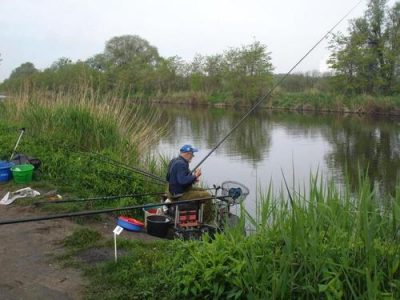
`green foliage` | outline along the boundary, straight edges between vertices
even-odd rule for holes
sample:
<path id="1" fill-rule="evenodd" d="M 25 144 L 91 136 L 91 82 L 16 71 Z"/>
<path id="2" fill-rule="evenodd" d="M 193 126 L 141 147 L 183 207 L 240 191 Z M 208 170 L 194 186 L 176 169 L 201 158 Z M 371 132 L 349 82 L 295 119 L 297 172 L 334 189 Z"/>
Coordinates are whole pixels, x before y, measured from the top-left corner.
<path id="1" fill-rule="evenodd" d="M 359 190 L 353 195 L 346 184 L 341 192 L 333 183 L 324 184 L 321 180 L 311 178 L 311 189 L 308 193 L 300 192 L 292 193 L 293 201 L 289 202 L 281 193 L 275 196 L 271 188 L 263 195 L 256 209 L 256 216 L 252 217 L 242 210 L 248 226 L 254 229 L 247 237 L 238 229 L 216 235 L 212 240 L 207 237 L 202 241 L 177 241 L 141 243 L 134 241 L 121 240 L 120 248 L 130 252 L 116 263 L 110 262 L 88 269 L 86 273 L 90 280 L 87 298 L 92 299 L 100 297 L 104 299 L 126 298 L 131 299 L 320 299 L 397 299 L 400 295 L 400 266 L 399 252 L 400 192 L 392 199 L 379 199 L 366 178 L 359 176 Z"/>
<path id="2" fill-rule="evenodd" d="M 319 73 L 321 72 L 313 71 L 315 72 L 297 73 L 288 75 L 284 81 L 280 83 L 280 88 L 285 92 L 291 93 L 295 93 L 315 91 L 322 93 L 330 92 L 331 88 L 329 82 L 330 78 L 329 74 Z M 286 74 L 275 74 L 274 77 L 274 81 L 277 82 L 283 78 Z"/>
<path id="3" fill-rule="evenodd" d="M 396 3 L 390 8 L 386 5 L 388 0 L 370 0 L 364 16 L 352 21 L 350 26 L 348 35 L 339 34 L 334 37 L 331 42 L 331 47 L 332 53 L 329 62 L 335 73 L 332 82 L 338 89 L 352 93 L 385 94 L 392 94 L 398 92 L 400 88 L 398 68 L 400 49 L 399 45 L 400 39 L 399 31 L 400 25 L 400 4 Z"/>
<path id="4" fill-rule="evenodd" d="M 10 79 L 23 79 L 27 78 L 32 75 L 38 72 L 33 63 L 29 62 L 27 62 L 22 64 L 13 71 L 10 76 Z"/>
<path id="5" fill-rule="evenodd" d="M 158 191 L 163 190 L 163 188 L 146 181 L 146 180 L 130 172 L 106 163 L 80 151 L 81 148 L 73 145 L 73 136 L 70 137 L 64 133 L 66 137 L 61 140 L 62 136 L 60 131 L 48 136 L 33 135 L 30 131 L 31 127 L 29 127 L 21 142 L 18 149 L 18 153 L 23 153 L 35 157 L 40 158 L 42 163 L 40 180 L 50 182 L 59 187 L 60 191 L 81 196 L 106 195 L 114 195 L 140 193 L 154 189 Z M 0 136 L 0 159 L 8 159 L 14 145 L 18 136 L 18 128 L 13 130 L 9 130 Z M 115 205 L 143 203 L 151 199 L 128 199 L 125 204 L 122 198 L 120 201 L 106 201 L 94 203 L 95 207 Z M 104 150 L 100 152 L 108 157 L 118 159 L 112 151 Z"/>
<path id="6" fill-rule="evenodd" d="M 271 58 L 266 46 L 257 41 L 253 43 L 239 48 L 232 48 L 224 53 L 211 56 L 206 56 L 197 55 L 189 66 L 189 83 L 192 90 L 199 91 L 203 91 L 210 95 L 209 99 L 214 102 L 215 97 L 225 95 L 224 102 L 232 100 L 250 102 L 265 94 L 272 81 L 272 73 L 273 67 L 271 63 Z"/>
<path id="7" fill-rule="evenodd" d="M 205 56 L 197 54 L 191 62 L 185 62 L 179 56 L 161 57 L 157 48 L 144 39 L 136 35 L 125 35 L 112 38 L 105 43 L 104 51 L 93 56 L 85 61 L 72 62 L 69 58 L 63 57 L 57 60 L 48 68 L 43 71 L 37 71 L 31 63 L 25 63 L 14 70 L 10 77 L 0 85 L 1 90 L 11 95 L 21 91 L 28 91 L 37 89 L 54 91 L 69 92 L 82 89 L 93 94 L 110 94 L 134 100 L 196 104 L 204 104 L 251 105 L 267 93 L 274 83 L 279 82 L 284 74 L 272 75 L 271 53 L 267 51 L 267 46 L 256 41 L 248 45 L 231 48 L 221 53 Z M 302 74 L 290 74 L 279 86 L 278 93 L 332 94 L 333 96 L 348 95 L 376 95 L 395 96 L 400 93 L 399 59 L 400 55 L 400 4 L 396 3 L 391 7 L 386 6 L 387 0 L 370 0 L 364 16 L 351 21 L 348 35 L 338 33 L 332 38 L 330 47 L 332 52 L 328 63 L 335 72 L 324 74 L 315 71 Z M 287 108 L 303 109 L 304 104 L 308 109 L 345 110 L 354 105 L 345 105 L 345 109 L 336 109 L 342 105 L 341 101 L 334 101 L 333 106 L 325 107 L 314 102 L 310 103 L 287 103 Z M 378 105 L 373 111 L 387 109 Z M 275 107 L 274 103 L 270 102 L 268 107 Z"/>
<path id="8" fill-rule="evenodd" d="M 157 61 L 159 57 L 157 49 L 149 44 L 149 42 L 136 35 L 123 35 L 125 36 L 114 37 L 107 42 L 105 47 L 104 54 L 108 63 L 113 67 L 120 67 L 134 64 L 140 62 L 148 64 L 153 64 Z"/>
<path id="9" fill-rule="evenodd" d="M 235 49 L 231 49 L 224 54 L 225 62 L 224 75 L 226 82 L 226 91 L 231 91 L 234 97 L 238 99 L 242 99 L 254 101 L 259 97 L 266 94 L 267 88 L 271 81 L 272 67 L 270 55 L 266 50 L 266 46 L 261 44 L 260 42 L 255 42 L 252 44 Z"/>
<path id="10" fill-rule="evenodd" d="M 119 240 L 119 248 L 129 250 L 129 253 L 119 258 L 118 263 L 110 262 L 87 269 L 86 274 L 90 279 L 91 283 L 87 290 L 86 299 L 173 299 L 170 289 L 170 284 L 175 279 L 169 276 L 171 266 L 168 262 L 174 255 L 174 245 L 164 241 L 160 241 L 148 243 L 143 243 L 136 241 Z"/>
<path id="11" fill-rule="evenodd" d="M 246 237 L 237 232 L 219 235 L 211 242 L 195 242 L 178 244 L 178 248 L 174 257 L 174 264 L 178 266 L 171 276 L 177 281 L 173 290 L 176 298 L 203 299 L 207 298 L 240 299 L 282 299 L 349 298 L 366 299 L 387 297 L 396 298 L 400 297 L 399 265 L 397 233 L 399 218 L 391 212 L 399 210 L 397 199 L 383 208 L 366 180 L 362 178 L 357 196 L 352 196 L 345 191 L 342 195 L 332 183 L 324 187 L 315 180 L 312 181 L 312 189 L 307 196 L 303 193 L 293 194 L 294 200 L 291 206 L 284 198 L 276 199 L 271 191 L 264 195 L 256 218 L 249 217 L 250 223 L 256 228 L 256 232 Z"/>
<path id="12" fill-rule="evenodd" d="M 204 99 L 210 98 L 212 102 L 216 94 L 225 101 L 240 101 L 244 102 L 253 101 L 258 97 L 265 94 L 272 81 L 272 69 L 271 58 L 266 46 L 257 42 L 237 48 L 232 48 L 222 54 L 207 56 L 196 56 L 192 63 L 187 63 L 177 56 L 165 58 L 159 56 L 157 48 L 153 46 L 147 41 L 136 35 L 126 35 L 113 38 L 107 41 L 103 53 L 97 54 L 85 61 L 72 62 L 70 59 L 63 57 L 54 62 L 51 66 L 43 71 L 25 72 L 28 66 L 23 65 L 17 68 L 9 79 L 5 80 L 1 86 L 3 90 L 13 93 L 23 90 L 35 89 L 68 92 L 80 89 L 89 90 L 93 93 L 111 93 L 125 97 L 129 96 L 141 100 L 152 99 L 168 101 L 175 101 L 169 97 L 177 95 L 204 95 Z M 189 97 L 184 100 L 192 104 L 198 101 Z"/>
<path id="13" fill-rule="evenodd" d="M 112 195 L 130 194 L 164 190 L 165 188 L 151 182 L 145 178 L 99 159 L 100 155 L 135 166 L 143 164 L 139 159 L 138 150 L 146 147 L 146 141 L 157 137 L 158 133 L 156 125 L 151 121 L 151 113 L 142 118 L 135 114 L 136 111 L 104 99 L 89 98 L 85 100 L 82 95 L 68 96 L 54 95 L 47 100 L 34 93 L 20 98 L 16 101 L 6 101 L 0 104 L 3 108 L 0 113 L 2 117 L 0 124 L 0 158 L 8 160 L 19 133 L 18 128 L 23 126 L 27 128 L 17 152 L 42 159 L 41 179 L 59 187 L 64 192 L 68 192 L 78 196 Z M 104 201 L 86 205 L 99 207 L 114 205 L 131 205 L 152 201 L 148 199 L 123 199 L 116 201 Z M 152 162 L 152 172 L 160 171 Z M 91 151 L 100 154 L 90 154 Z M 149 137 L 149 131 L 153 136 Z"/>

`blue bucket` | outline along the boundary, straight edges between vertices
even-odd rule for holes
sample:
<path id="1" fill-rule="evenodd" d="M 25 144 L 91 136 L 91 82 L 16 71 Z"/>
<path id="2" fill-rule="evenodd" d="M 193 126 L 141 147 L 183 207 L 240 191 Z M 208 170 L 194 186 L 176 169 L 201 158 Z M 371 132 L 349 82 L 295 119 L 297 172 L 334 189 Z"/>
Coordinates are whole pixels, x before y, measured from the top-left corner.
<path id="1" fill-rule="evenodd" d="M 14 167 L 14 163 L 10 162 L 2 161 L 0 161 L 0 183 L 3 182 L 8 182 L 12 177 L 12 173 L 10 169 L 13 165 Z"/>

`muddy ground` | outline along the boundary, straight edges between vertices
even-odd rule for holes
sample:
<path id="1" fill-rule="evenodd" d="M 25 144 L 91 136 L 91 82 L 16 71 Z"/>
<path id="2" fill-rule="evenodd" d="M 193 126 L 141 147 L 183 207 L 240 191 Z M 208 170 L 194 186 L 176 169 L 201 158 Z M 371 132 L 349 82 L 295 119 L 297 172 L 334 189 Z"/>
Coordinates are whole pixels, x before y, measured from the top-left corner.
<path id="1" fill-rule="evenodd" d="M 44 221 L 6 225 L 0 225 L 0 299 L 4 300 L 13 299 L 56 299 L 60 300 L 67 299 L 83 299 L 86 282 L 80 271 L 74 268 L 62 267 L 54 261 L 56 256 L 63 254 L 63 239 L 77 229 L 85 227 L 67 219 L 57 219 Z M 4 220 L 48 214 L 32 207 L 23 207 L 13 204 L 6 206 L 0 205 L 0 220 Z M 100 232 L 106 237 L 112 237 L 112 231 L 116 225 L 113 218 L 108 218 L 104 221 L 89 225 L 91 228 Z M 143 233 L 138 234 L 125 231 L 120 235 L 125 238 L 130 238 L 148 240 L 155 239 Z M 98 262 L 96 258 L 100 255 L 95 250 L 87 254 L 83 254 L 83 259 L 89 263 Z M 113 251 L 106 250 L 101 252 L 101 261 L 114 258 Z"/>

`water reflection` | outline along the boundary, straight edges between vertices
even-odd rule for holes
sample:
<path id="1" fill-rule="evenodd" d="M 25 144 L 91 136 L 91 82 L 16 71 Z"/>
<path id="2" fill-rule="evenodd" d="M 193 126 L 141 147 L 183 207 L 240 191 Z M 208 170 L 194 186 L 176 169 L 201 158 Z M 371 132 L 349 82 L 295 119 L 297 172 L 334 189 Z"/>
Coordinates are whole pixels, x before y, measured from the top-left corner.
<path id="1" fill-rule="evenodd" d="M 236 125 L 243 113 L 240 111 L 232 111 L 220 109 L 188 108 L 172 108 L 168 107 L 163 110 L 163 119 L 170 119 L 169 134 L 162 140 L 172 145 L 178 145 L 182 142 L 183 138 L 193 139 L 197 144 L 201 144 L 203 148 L 212 148 Z M 218 150 L 225 155 L 230 156 L 234 155 L 249 162 L 259 162 L 266 157 L 271 145 L 271 122 L 263 122 L 262 118 L 251 116 L 245 122 L 244 126 L 240 126 L 234 133 Z"/>
<path id="2" fill-rule="evenodd" d="M 203 170 L 207 170 L 207 180 L 214 181 L 222 180 L 235 174 L 241 182 L 247 183 L 254 190 L 258 183 L 267 183 L 271 180 L 275 185 L 280 186 L 282 177 L 279 169 L 283 169 L 288 178 L 293 178 L 298 183 L 308 182 L 310 172 L 321 172 L 340 181 L 347 170 L 352 189 L 356 189 L 358 182 L 358 170 L 366 172 L 371 182 L 378 186 L 383 193 L 393 193 L 397 182 L 400 168 L 400 150 L 399 119 L 361 117 L 353 115 L 305 114 L 261 110 L 252 114 L 221 146 L 204 164 Z M 198 156 L 198 161 L 208 153 L 238 122 L 246 110 L 213 109 L 169 106 L 159 108 L 163 117 L 162 122 L 169 121 L 169 132 L 161 139 L 158 151 L 169 156 L 175 155 L 180 144 L 191 142 L 202 149 Z"/>
<path id="3" fill-rule="evenodd" d="M 333 146 L 333 150 L 329 155 L 328 160 L 331 168 L 340 169 L 342 173 L 347 172 L 353 188 L 357 188 L 358 176 L 357 178 L 358 170 L 361 169 L 375 186 L 380 188 L 381 193 L 388 193 L 393 194 L 397 183 L 400 166 L 400 160 L 398 124 L 395 120 L 386 120 L 354 117 L 341 120 L 328 131 L 327 138 Z"/>

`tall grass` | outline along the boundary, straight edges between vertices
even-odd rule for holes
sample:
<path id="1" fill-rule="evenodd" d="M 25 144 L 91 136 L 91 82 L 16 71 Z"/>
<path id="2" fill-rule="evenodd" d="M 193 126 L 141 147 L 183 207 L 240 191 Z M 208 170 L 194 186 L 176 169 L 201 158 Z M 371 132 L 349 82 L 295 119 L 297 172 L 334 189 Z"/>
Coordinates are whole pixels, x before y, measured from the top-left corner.
<path id="1" fill-rule="evenodd" d="M 159 115 L 149 108 L 144 113 L 140 106 L 136 105 L 127 99 L 121 99 L 111 95 L 100 95 L 84 89 L 80 89 L 67 93 L 55 93 L 36 90 L 17 94 L 1 103 L 1 118 L 0 127 L 9 127 L 14 128 L 14 132 L 10 131 L 0 136 L 0 158 L 8 159 L 18 134 L 18 127 L 26 127 L 26 132 L 18 148 L 18 152 L 37 157 L 43 161 L 42 171 L 43 178 L 61 187 L 67 188 L 71 191 L 82 195 L 89 194 L 105 195 L 149 191 L 155 188 L 147 182 L 131 173 L 114 167 L 101 161 L 97 161 L 90 157 L 77 152 L 81 150 L 101 153 L 109 157 L 135 166 L 142 165 L 142 168 L 147 169 L 146 164 L 150 164 L 151 159 L 141 159 L 150 145 L 157 141 L 165 128 L 160 126 Z M 152 170 L 157 171 L 156 163 L 152 161 L 151 166 Z"/>
<path id="2" fill-rule="evenodd" d="M 113 95 L 100 95 L 96 93 L 90 93 L 84 90 L 77 90 L 69 93 L 36 91 L 30 92 L 24 92 L 4 102 L 5 110 L 4 114 L 10 121 L 20 123 L 29 128 L 34 134 L 53 135 L 63 140 L 92 149 L 101 149 L 105 147 L 143 150 L 157 140 L 164 129 L 155 127 L 155 122 L 159 116 L 151 109 L 144 118 L 140 114 L 140 109 L 127 100 L 118 98 Z"/>
<path id="3" fill-rule="evenodd" d="M 311 90 L 311 91 L 293 93 L 285 92 L 277 92 L 272 98 L 267 106 L 273 108 L 278 108 L 302 111 L 318 111 L 339 112 L 346 113 L 350 112 L 354 113 L 371 114 L 378 114 L 399 115 L 399 96 L 376 96 L 376 97 L 368 95 L 344 95 L 320 92 Z"/>
<path id="4" fill-rule="evenodd" d="M 201 299 L 219 298 L 228 299 L 339 299 L 398 299 L 400 295 L 400 281 L 399 208 L 400 194 L 386 202 L 378 198 L 366 179 L 360 178 L 360 187 L 356 195 L 351 195 L 349 187 L 340 192 L 333 183 L 321 184 L 315 179 L 311 179 L 311 188 L 308 194 L 294 192 L 292 204 L 282 192 L 275 197 L 271 189 L 262 195 L 260 208 L 256 217 L 247 216 L 247 220 L 256 228 L 256 232 L 247 237 L 237 230 L 216 237 L 214 241 L 183 243 L 179 244 L 173 260 L 176 267 L 171 275 L 176 284 L 173 289 L 177 297 Z"/>
<path id="5" fill-rule="evenodd" d="M 143 246 L 134 241 L 124 245 L 132 251 L 117 263 L 110 262 L 91 268 L 87 275 L 91 279 L 87 297 L 92 298 L 102 295 L 105 299 L 124 298 L 139 299 L 400 299 L 400 226 L 400 189 L 393 199 L 380 199 L 364 177 L 360 177 L 359 191 L 353 195 L 347 185 L 341 191 L 332 183 L 312 178 L 310 192 L 292 191 L 292 203 L 282 191 L 277 194 L 270 188 L 261 195 L 257 216 L 251 217 L 242 209 L 242 221 L 251 222 L 257 231 L 246 236 L 240 226 L 230 231 L 218 234 L 212 239 L 207 237 L 202 241 L 173 241 L 166 243 L 150 243 Z"/>

